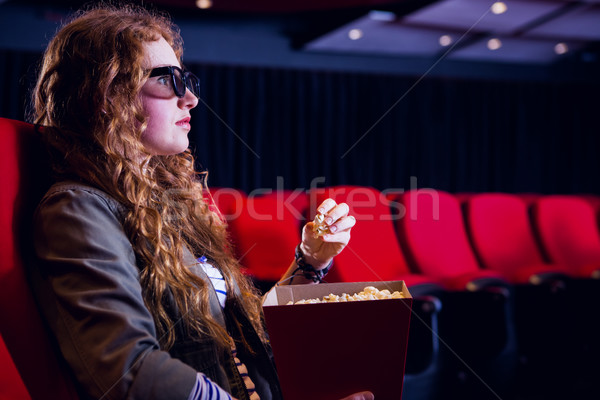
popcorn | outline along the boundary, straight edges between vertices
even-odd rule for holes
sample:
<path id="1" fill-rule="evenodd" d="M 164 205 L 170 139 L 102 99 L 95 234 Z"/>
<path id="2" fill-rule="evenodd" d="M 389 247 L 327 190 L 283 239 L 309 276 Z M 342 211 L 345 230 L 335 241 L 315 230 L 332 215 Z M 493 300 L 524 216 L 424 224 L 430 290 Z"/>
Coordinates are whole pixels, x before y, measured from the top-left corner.
<path id="1" fill-rule="evenodd" d="M 313 232 L 316 236 L 322 236 L 326 234 L 330 233 L 329 227 L 325 222 L 325 215 L 323 214 L 318 213 L 315 217 L 314 221 Z"/>
<path id="2" fill-rule="evenodd" d="M 339 302 L 362 301 L 371 300 L 404 298 L 403 293 L 398 291 L 391 293 L 388 289 L 380 290 L 372 286 L 367 286 L 361 292 L 351 295 L 344 293 L 339 296 L 332 293 L 323 297 L 322 299 L 306 299 L 300 300 L 295 303 L 291 301 L 286 304 L 288 305 L 311 304 Z"/>

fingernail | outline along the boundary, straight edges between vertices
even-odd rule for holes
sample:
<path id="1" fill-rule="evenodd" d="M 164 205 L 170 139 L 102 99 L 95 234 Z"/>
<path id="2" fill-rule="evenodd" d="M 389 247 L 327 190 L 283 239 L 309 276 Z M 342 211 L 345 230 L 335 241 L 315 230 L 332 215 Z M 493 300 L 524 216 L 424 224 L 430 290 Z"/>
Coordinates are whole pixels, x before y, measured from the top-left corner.
<path id="1" fill-rule="evenodd" d="M 331 217 L 327 217 L 325 220 L 325 222 L 329 225 L 333 223 L 333 219 Z"/>
<path id="2" fill-rule="evenodd" d="M 323 212 L 325 212 L 323 208 L 319 208 L 317 211 L 318 213 L 323 214 L 325 213 Z"/>
<path id="3" fill-rule="evenodd" d="M 335 233 L 337 231 L 337 227 L 335 226 L 330 226 L 329 230 L 331 231 L 329 232 Z"/>

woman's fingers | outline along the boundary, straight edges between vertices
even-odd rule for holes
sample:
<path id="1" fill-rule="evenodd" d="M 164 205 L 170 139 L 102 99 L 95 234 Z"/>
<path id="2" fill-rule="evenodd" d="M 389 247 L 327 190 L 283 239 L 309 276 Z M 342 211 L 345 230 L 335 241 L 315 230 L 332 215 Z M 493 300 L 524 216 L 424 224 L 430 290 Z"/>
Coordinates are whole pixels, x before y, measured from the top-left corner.
<path id="1" fill-rule="evenodd" d="M 333 208 L 338 204 L 333 200 L 334 199 L 328 198 L 321 203 L 317 209 L 317 212 L 321 214 L 326 214 Z"/>
<path id="2" fill-rule="evenodd" d="M 374 396 L 372 392 L 365 391 L 365 392 L 356 393 L 346 397 L 340 400 L 374 400 Z"/>
<path id="3" fill-rule="evenodd" d="M 334 246 L 333 249 L 335 249 L 333 256 L 337 255 L 343 248 L 345 246 L 349 243 L 350 239 L 350 232 L 344 231 L 336 234 L 327 234 L 322 237 L 325 244 L 330 244 Z"/>
<path id="4" fill-rule="evenodd" d="M 351 216 L 345 216 L 337 221 L 337 222 L 329 227 L 329 231 L 333 234 L 349 230 L 350 229 L 356 224 L 356 220 L 355 217 Z"/>
<path id="5" fill-rule="evenodd" d="M 349 211 L 349 207 L 346 203 L 342 203 L 338 204 L 332 199 L 327 199 L 318 207 L 317 211 L 325 216 L 325 223 L 330 226 L 340 219 L 348 215 Z"/>

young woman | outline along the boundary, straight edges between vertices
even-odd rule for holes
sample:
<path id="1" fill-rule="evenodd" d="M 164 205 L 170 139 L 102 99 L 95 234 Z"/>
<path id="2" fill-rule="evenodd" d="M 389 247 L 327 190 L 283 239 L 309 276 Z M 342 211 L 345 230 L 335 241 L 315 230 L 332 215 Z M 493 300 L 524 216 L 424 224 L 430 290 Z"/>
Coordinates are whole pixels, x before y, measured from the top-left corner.
<path id="1" fill-rule="evenodd" d="M 262 322 L 261 299 L 230 253 L 224 225 L 203 199 L 206 176 L 195 171 L 187 136 L 191 126 L 190 112 L 198 103 L 199 81 L 181 65 L 182 41 L 175 26 L 165 17 L 134 7 L 98 7 L 81 13 L 61 28 L 48 45 L 34 94 L 34 119 L 49 150 L 57 181 L 42 200 L 35 214 L 33 242 L 37 259 L 31 274 L 42 310 L 84 398 L 129 399 L 281 399 L 281 393 Z M 312 225 L 306 224 L 296 257 L 282 280 L 284 285 L 294 273 L 293 283 L 313 283 L 348 242 L 354 221 L 346 205 L 327 200 L 319 206 L 332 233 L 318 238 L 310 234 Z"/>

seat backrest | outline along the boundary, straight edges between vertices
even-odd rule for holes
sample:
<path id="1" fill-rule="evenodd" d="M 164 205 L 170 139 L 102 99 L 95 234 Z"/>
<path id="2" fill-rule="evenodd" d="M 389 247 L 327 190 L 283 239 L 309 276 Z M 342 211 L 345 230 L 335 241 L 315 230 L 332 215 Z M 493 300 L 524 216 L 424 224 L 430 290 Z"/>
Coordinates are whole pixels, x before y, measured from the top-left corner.
<path id="1" fill-rule="evenodd" d="M 470 198 L 466 204 L 465 211 L 467 224 L 473 246 L 484 267 L 514 276 L 520 269 L 532 265 L 538 265 L 544 263 L 531 226 L 528 208 L 526 203 L 520 196 L 503 193 L 483 193 Z"/>
<path id="2" fill-rule="evenodd" d="M 579 194 L 576 196 L 584 200 L 590 204 L 594 210 L 596 223 L 600 228 L 600 195 L 590 194 Z"/>
<path id="3" fill-rule="evenodd" d="M 205 200 L 211 205 L 211 209 L 218 212 L 225 221 L 237 218 L 241 214 L 244 200 L 246 197 L 246 193 L 242 190 L 225 187 L 211 187 L 208 194 L 205 193 Z"/>
<path id="4" fill-rule="evenodd" d="M 29 400 L 31 397 L 24 384 L 8 350 L 0 334 L 0 399 L 23 400 Z"/>
<path id="5" fill-rule="evenodd" d="M 261 281 L 277 282 L 293 261 L 295 247 L 300 243 L 302 216 L 287 200 L 290 193 L 276 193 L 272 195 L 254 197 L 248 196 L 242 200 L 242 206 L 238 216 L 228 221 L 230 234 L 235 247 L 235 251 L 242 265 L 251 276 Z M 306 193 L 300 193 L 300 196 L 306 197 Z"/>
<path id="6" fill-rule="evenodd" d="M 544 195 L 537 193 L 528 192 L 524 193 L 520 193 L 514 194 L 523 200 L 528 207 L 529 207 L 535 203 L 539 198 L 543 196 Z"/>
<path id="7" fill-rule="evenodd" d="M 552 262 L 575 267 L 581 267 L 588 264 L 595 264 L 600 267 L 600 236 L 594 207 L 585 199 L 574 196 L 551 195 L 539 198 L 534 204 L 532 213 L 535 226 L 545 253 Z"/>
<path id="8" fill-rule="evenodd" d="M 0 257 L 0 331 L 7 348 L 32 398 L 37 399 L 57 398 L 64 399 L 77 399 L 73 384 L 59 360 L 41 317 L 27 282 L 24 268 L 21 245 L 27 236 L 27 230 L 30 226 L 33 209 L 49 185 L 49 166 L 45 152 L 31 124 L 0 118 L 0 137 L 2 141 L 0 148 L 0 188 Z"/>
<path id="9" fill-rule="evenodd" d="M 404 256 L 399 245 L 395 231 L 390 203 L 382 193 L 374 188 L 357 186 L 336 186 L 328 188 L 312 189 L 311 194 L 309 218 L 314 219 L 316 208 L 323 201 L 328 198 L 332 198 L 338 203 L 346 202 L 350 209 L 350 214 L 356 218 L 356 224 L 352 229 L 350 242 L 342 252 L 334 258 L 334 267 L 325 279 L 329 282 L 343 281 L 350 282 L 393 280 L 398 279 L 401 275 L 410 273 Z"/>
<path id="10" fill-rule="evenodd" d="M 395 221 L 402 245 L 409 260 L 423 274 L 434 278 L 447 279 L 481 271 L 480 267 L 471 247 L 466 231 L 462 211 L 458 199 L 449 193 L 437 190 L 412 190 L 398 196 L 398 200 L 405 210 L 405 216 Z"/>
<path id="11" fill-rule="evenodd" d="M 294 216 L 296 220 L 306 222 L 306 216 L 309 203 L 309 197 L 306 190 L 300 189 L 290 190 L 292 189 L 280 189 L 278 190 L 273 190 L 265 192 L 256 196 L 254 191 L 250 193 L 249 197 L 255 197 L 266 198 L 273 197 L 277 199 L 277 202 L 290 212 Z"/>
<path id="12" fill-rule="evenodd" d="M 600 195 L 590 194 L 578 194 L 577 197 L 582 199 L 588 202 L 593 208 L 596 215 L 597 215 L 600 210 Z"/>

